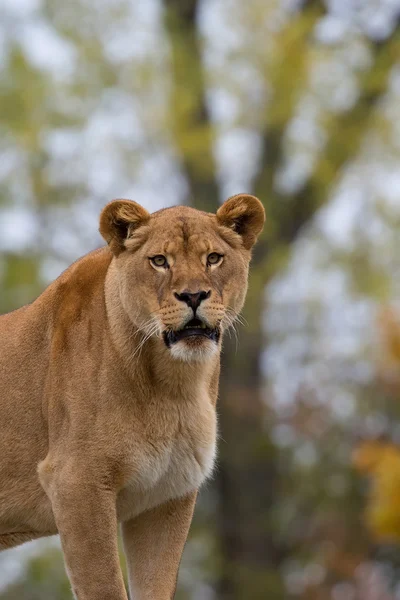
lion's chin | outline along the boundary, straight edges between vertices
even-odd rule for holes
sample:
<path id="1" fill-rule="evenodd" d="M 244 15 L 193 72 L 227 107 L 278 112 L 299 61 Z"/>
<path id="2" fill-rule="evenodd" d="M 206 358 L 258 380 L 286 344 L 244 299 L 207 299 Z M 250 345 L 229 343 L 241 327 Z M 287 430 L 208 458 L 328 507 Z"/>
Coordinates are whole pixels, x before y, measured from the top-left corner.
<path id="1" fill-rule="evenodd" d="M 172 357 L 178 360 L 186 362 L 205 362 L 207 361 L 218 353 L 218 344 L 214 341 L 209 340 L 202 337 L 190 337 L 175 343 L 169 347 L 170 352 Z"/>
<path id="2" fill-rule="evenodd" d="M 193 318 L 185 323 L 180 329 L 166 329 L 163 333 L 163 341 L 173 357 L 178 360 L 188 362 L 203 362 L 208 360 L 218 352 L 221 330 L 219 325 L 211 327 L 201 319 Z"/>

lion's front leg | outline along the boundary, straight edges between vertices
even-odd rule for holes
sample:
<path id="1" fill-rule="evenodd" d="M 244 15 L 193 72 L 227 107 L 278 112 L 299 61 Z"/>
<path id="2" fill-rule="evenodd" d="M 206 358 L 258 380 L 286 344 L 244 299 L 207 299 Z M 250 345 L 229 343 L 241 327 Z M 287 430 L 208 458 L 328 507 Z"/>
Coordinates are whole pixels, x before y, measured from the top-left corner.
<path id="1" fill-rule="evenodd" d="M 192 518 L 197 492 L 194 492 L 183 498 L 175 499 L 146 512 L 122 525 L 124 546 L 127 560 L 131 595 L 136 600 L 170 600 L 174 597 L 180 561 Z"/>
<path id="2" fill-rule="evenodd" d="M 69 462 L 60 472 L 52 475 L 51 482 L 47 481 L 46 490 L 51 501 L 55 519 L 60 536 L 67 570 L 74 594 L 77 600 L 128 600 L 119 561 L 117 538 L 116 493 L 106 486 L 80 464 Z"/>

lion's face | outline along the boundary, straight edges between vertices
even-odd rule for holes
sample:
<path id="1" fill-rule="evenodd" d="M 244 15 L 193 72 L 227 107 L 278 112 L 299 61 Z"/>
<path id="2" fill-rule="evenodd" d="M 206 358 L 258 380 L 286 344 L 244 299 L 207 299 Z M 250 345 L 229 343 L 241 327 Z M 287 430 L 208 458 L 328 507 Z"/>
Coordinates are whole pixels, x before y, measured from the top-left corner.
<path id="1" fill-rule="evenodd" d="M 262 227 L 264 219 L 264 213 L 261 203 L 252 196 L 237 196 L 225 203 L 216 215 L 201 212 L 191 208 L 182 206 L 165 209 L 151 215 L 140 206 L 130 201 L 115 201 L 107 206 L 102 213 L 100 229 L 117 257 L 122 305 L 132 321 L 143 332 L 144 338 L 154 336 L 159 338 L 159 343 L 164 344 L 176 359 L 189 361 L 206 359 L 217 352 L 223 332 L 233 323 L 242 308 L 246 292 L 250 249 Z"/>

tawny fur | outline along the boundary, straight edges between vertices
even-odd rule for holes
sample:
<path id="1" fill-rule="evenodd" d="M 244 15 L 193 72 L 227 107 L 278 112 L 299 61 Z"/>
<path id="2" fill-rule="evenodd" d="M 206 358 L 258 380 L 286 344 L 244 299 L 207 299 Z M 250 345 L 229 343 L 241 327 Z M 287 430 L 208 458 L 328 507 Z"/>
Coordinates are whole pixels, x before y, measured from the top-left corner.
<path id="1" fill-rule="evenodd" d="M 251 247 L 262 229 L 264 213 L 261 203 L 252 196 L 240 195 L 228 200 L 214 216 L 186 207 L 175 207 L 150 214 L 136 203 L 122 200 L 108 204 L 101 216 L 100 231 L 110 246 L 90 253 L 72 265 L 33 303 L 0 318 L 0 551 L 35 538 L 59 533 L 72 589 L 79 600 L 128 600 L 118 559 L 117 528 L 121 522 L 132 597 L 136 600 L 170 600 L 174 596 L 178 567 L 192 517 L 197 490 L 213 469 L 217 431 L 215 407 L 218 388 L 220 342 L 201 338 L 182 340 L 169 349 L 162 338 L 164 329 L 179 330 L 193 315 L 192 308 L 177 298 L 174 293 L 210 291 L 209 297 L 201 303 L 196 315 L 211 327 L 219 326 L 223 333 L 241 309 L 245 298 Z M 148 258 L 160 254 L 168 257 L 169 269 L 155 267 Z M 212 251 L 224 256 L 217 267 L 207 264 L 207 257 Z"/>

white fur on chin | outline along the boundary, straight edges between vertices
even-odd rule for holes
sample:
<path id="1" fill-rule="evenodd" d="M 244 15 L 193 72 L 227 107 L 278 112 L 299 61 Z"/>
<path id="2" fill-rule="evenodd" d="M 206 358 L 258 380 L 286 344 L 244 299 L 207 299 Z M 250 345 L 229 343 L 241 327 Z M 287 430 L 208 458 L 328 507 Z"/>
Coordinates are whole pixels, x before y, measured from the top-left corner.
<path id="1" fill-rule="evenodd" d="M 187 362 L 204 362 L 216 355 L 219 349 L 217 344 L 210 340 L 205 341 L 201 346 L 192 347 L 188 346 L 183 340 L 172 345 L 170 349 L 171 354 L 175 359 Z"/>

